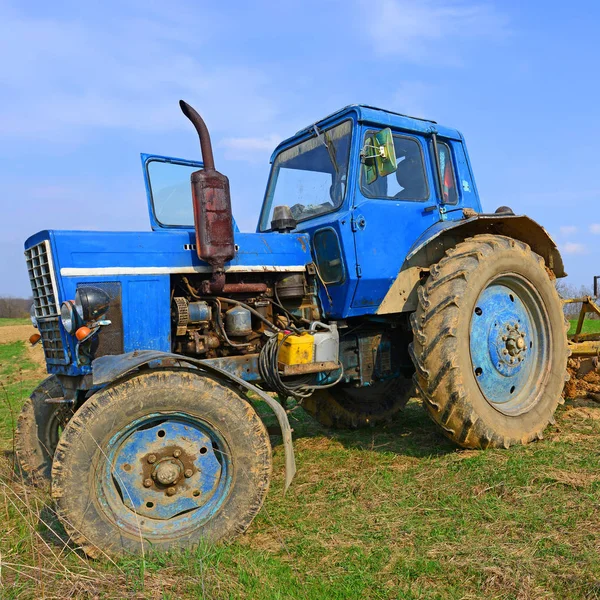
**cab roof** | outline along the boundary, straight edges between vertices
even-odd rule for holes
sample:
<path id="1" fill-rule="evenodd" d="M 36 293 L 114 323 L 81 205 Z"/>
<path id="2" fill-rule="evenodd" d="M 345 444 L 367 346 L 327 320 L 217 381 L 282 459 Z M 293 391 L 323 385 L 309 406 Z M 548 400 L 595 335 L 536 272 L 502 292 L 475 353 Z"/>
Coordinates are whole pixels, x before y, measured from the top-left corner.
<path id="1" fill-rule="evenodd" d="M 284 148 L 294 144 L 300 140 L 315 135 L 314 129 L 315 125 L 320 129 L 324 129 L 337 122 L 342 121 L 344 116 L 355 115 L 356 122 L 383 128 L 388 127 L 413 133 L 424 134 L 436 133 L 443 137 L 451 139 L 462 140 L 462 135 L 455 129 L 444 127 L 431 120 L 405 115 L 397 112 L 386 110 L 368 105 L 354 104 L 340 109 L 320 120 L 300 130 L 295 134 L 281 142 L 274 151 L 271 157 L 271 161 Z"/>

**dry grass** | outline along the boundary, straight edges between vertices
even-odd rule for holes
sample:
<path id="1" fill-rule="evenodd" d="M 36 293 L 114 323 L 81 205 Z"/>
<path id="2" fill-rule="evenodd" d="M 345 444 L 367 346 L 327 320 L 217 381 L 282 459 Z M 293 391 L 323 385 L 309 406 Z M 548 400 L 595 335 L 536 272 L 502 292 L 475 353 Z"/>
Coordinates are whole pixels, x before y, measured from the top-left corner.
<path id="1" fill-rule="evenodd" d="M 504 451 L 459 451 L 439 435 L 415 401 L 395 423 L 361 432 L 332 433 L 322 429 L 296 408 L 289 414 L 294 430 L 299 475 L 287 495 L 283 496 L 283 448 L 275 437 L 275 476 L 267 503 L 245 536 L 231 545 L 206 547 L 190 552 L 147 556 L 144 562 L 134 559 L 89 561 L 65 541 L 64 533 L 55 516 L 47 491 L 26 486 L 12 467 L 9 402 L 15 412 L 39 375 L 23 348 L 3 352 L 0 345 L 0 380 L 4 381 L 5 398 L 0 404 L 2 457 L 0 461 L 0 515 L 3 531 L 0 543 L 0 599 L 99 598 L 257 598 L 336 598 L 478 598 L 527 599 L 600 597 L 600 444 L 600 405 L 586 400 L 568 404 L 557 414 L 557 425 L 548 430 L 545 441 Z M 6 356 L 20 355 L 21 369 L 7 368 Z"/>

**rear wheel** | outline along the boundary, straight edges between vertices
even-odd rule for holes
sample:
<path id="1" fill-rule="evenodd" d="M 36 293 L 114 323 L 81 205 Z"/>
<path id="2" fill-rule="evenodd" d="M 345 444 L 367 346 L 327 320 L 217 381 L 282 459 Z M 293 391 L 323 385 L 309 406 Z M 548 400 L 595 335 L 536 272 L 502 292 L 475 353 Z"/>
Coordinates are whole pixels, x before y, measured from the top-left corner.
<path id="1" fill-rule="evenodd" d="M 33 483 L 40 484 L 49 483 L 53 457 L 62 432 L 68 421 L 73 416 L 73 410 L 69 405 L 46 403 L 48 399 L 59 399 L 64 395 L 59 380 L 54 376 L 49 377 L 36 388 L 29 399 L 24 404 L 18 419 L 15 440 L 17 458 L 20 467 Z"/>
<path id="2" fill-rule="evenodd" d="M 414 394 L 414 387 L 411 380 L 402 377 L 398 377 L 387 381 L 377 382 L 370 386 L 358 388 L 342 385 L 326 390 L 316 392 L 302 403 L 303 408 L 320 423 L 327 427 L 342 429 L 354 429 L 388 421 L 402 409 Z"/>
<path id="3" fill-rule="evenodd" d="M 245 531 L 261 507 L 268 490 L 271 470 L 271 446 L 264 425 L 252 407 L 235 390 L 211 378 L 184 371 L 166 370 L 140 374 L 98 393 L 86 402 L 67 427 L 56 451 L 52 474 L 52 493 L 58 504 L 59 515 L 70 537 L 89 555 L 132 553 L 138 554 L 151 546 L 160 550 L 195 546 L 203 539 L 210 541 L 231 538 Z"/>
<path id="4" fill-rule="evenodd" d="M 416 369 L 415 379 L 429 414 L 449 438 L 461 446 L 470 448 L 503 447 L 539 439 L 548 423 L 552 421 L 565 382 L 568 353 L 562 305 L 541 257 L 533 253 L 526 244 L 504 236 L 478 235 L 456 246 L 432 269 L 430 278 L 419 290 L 419 306 L 411 318 L 414 336 L 411 353 Z"/>

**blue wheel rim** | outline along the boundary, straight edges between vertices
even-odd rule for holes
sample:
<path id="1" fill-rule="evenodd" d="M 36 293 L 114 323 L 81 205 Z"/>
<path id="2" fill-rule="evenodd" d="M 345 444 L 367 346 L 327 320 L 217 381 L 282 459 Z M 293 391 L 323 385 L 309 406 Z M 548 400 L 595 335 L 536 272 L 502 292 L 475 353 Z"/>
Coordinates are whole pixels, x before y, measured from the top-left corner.
<path id="1" fill-rule="evenodd" d="M 480 389 L 487 402 L 502 413 L 514 416 L 528 411 L 535 405 L 543 390 L 543 379 L 549 375 L 550 337 L 549 321 L 545 307 L 538 293 L 530 282 L 520 276 L 511 274 L 501 276 L 489 282 L 478 298 L 471 317 L 470 336 L 470 350 L 473 373 Z"/>
<path id="2" fill-rule="evenodd" d="M 199 418 L 184 413 L 156 414 L 148 415 L 131 423 L 112 437 L 103 452 L 104 464 L 96 473 L 97 498 L 105 513 L 121 528 L 150 540 L 182 536 L 203 525 L 217 513 L 230 492 L 233 469 L 230 451 L 223 437 L 213 426 Z"/>

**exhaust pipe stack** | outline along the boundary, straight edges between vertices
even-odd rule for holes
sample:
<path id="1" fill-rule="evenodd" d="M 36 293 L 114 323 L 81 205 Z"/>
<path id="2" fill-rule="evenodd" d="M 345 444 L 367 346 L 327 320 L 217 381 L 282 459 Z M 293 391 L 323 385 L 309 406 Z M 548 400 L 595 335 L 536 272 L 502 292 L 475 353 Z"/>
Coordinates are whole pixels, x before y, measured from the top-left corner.
<path id="1" fill-rule="evenodd" d="M 195 109 L 181 99 L 180 106 L 183 113 L 192 123 L 198 132 L 204 169 L 192 173 L 191 178 L 197 253 L 199 258 L 211 265 L 213 272 L 211 280 L 204 282 L 202 293 L 207 294 L 225 292 L 225 281 L 224 264 L 235 256 L 233 225 L 229 181 L 226 176 L 215 170 L 213 153 L 209 133 L 205 122 Z"/>

